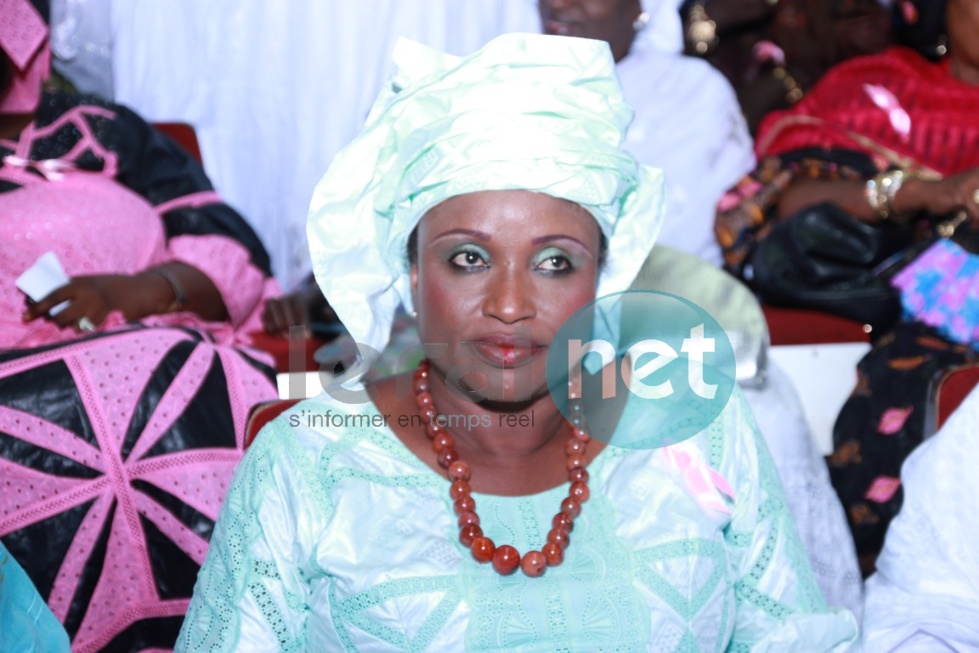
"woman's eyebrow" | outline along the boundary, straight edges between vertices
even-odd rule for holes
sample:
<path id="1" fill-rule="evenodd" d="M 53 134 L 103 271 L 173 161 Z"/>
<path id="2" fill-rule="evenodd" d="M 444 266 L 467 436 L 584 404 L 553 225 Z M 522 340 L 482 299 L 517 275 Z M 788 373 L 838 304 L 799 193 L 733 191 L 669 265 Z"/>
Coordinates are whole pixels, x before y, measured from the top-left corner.
<path id="1" fill-rule="evenodd" d="M 453 235 L 465 235 L 486 241 L 492 241 L 492 236 L 488 233 L 476 230 L 461 228 L 455 228 L 446 231 L 436 236 L 434 240 Z"/>
<path id="2" fill-rule="evenodd" d="M 585 249 L 588 249 L 586 245 L 581 241 L 574 237 L 566 234 L 549 234 L 547 235 L 539 236 L 532 239 L 532 244 L 536 245 L 548 242 L 552 242 L 558 240 L 568 240 L 572 241 Z"/>

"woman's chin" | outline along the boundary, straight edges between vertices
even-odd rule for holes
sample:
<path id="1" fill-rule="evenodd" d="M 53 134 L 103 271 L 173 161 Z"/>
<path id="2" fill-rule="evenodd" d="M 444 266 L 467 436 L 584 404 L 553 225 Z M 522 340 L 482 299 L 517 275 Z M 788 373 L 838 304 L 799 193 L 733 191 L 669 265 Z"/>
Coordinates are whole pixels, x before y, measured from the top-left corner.
<path id="1" fill-rule="evenodd" d="M 476 403 L 501 407 L 532 403 L 549 392 L 543 372 L 534 370 L 532 366 L 513 368 L 492 368 L 480 370 L 470 370 L 454 378 L 450 375 L 446 377 L 446 382 L 450 389 L 461 393 Z"/>

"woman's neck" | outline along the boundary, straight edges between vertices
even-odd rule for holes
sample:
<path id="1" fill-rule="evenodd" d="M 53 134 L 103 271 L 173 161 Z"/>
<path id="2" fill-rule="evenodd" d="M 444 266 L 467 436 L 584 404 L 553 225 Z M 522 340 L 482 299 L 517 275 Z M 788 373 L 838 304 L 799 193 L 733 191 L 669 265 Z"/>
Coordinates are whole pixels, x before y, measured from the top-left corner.
<path id="1" fill-rule="evenodd" d="M 477 402 L 461 391 L 450 389 L 444 380 L 433 374 L 430 383 L 430 391 L 437 409 L 449 422 L 448 430 L 452 432 L 461 450 L 468 451 L 485 459 L 505 460 L 515 457 L 531 457 L 546 449 L 554 438 L 563 439 L 566 429 L 566 421 L 546 391 L 525 401 L 510 403 Z"/>
<path id="2" fill-rule="evenodd" d="M 534 494 L 567 483 L 566 456 L 565 447 L 570 435 L 563 416 L 546 393 L 533 401 L 507 407 L 486 405 L 449 391 L 442 378 L 429 382 L 429 390 L 438 413 L 445 416 L 446 429 L 452 436 L 461 459 L 470 464 L 473 471 L 471 486 L 475 492 L 510 496 Z M 394 377 L 388 377 L 368 386 L 367 391 L 378 410 L 386 416 L 390 427 L 408 449 L 440 475 L 446 474 L 438 466 L 430 441 L 418 416 L 412 372 Z M 586 453 L 586 461 L 590 462 L 605 446 L 599 442 L 591 442 Z"/>

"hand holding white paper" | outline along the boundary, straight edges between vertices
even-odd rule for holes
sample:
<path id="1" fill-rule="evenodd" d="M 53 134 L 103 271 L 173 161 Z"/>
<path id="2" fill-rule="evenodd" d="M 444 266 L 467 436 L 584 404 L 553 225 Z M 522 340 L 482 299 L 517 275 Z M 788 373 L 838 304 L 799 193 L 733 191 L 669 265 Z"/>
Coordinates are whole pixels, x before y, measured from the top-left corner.
<path id="1" fill-rule="evenodd" d="M 70 280 L 63 268 L 55 252 L 49 251 L 44 254 L 28 269 L 17 278 L 16 283 L 17 288 L 23 292 L 34 301 L 38 302 L 55 290 L 67 284 Z M 69 305 L 69 300 L 59 304 L 50 310 L 50 315 L 56 316 Z"/>

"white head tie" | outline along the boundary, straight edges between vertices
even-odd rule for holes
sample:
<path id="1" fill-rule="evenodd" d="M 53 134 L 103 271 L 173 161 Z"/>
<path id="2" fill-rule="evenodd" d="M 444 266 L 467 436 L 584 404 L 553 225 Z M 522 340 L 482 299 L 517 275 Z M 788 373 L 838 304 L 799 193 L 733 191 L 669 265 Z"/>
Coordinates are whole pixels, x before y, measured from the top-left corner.
<path id="1" fill-rule="evenodd" d="M 400 304 L 411 310 L 407 240 L 426 211 L 447 198 L 477 191 L 519 189 L 537 191 L 580 204 L 594 216 L 608 241 L 608 255 L 599 280 L 599 295 L 627 290 L 653 245 L 662 217 L 662 183 L 660 171 L 638 165 L 620 146 L 632 112 L 623 100 L 608 45 L 602 41 L 529 34 L 506 34 L 466 58 L 453 57 L 407 40 L 398 41 L 393 58 L 398 70 L 373 106 L 362 134 L 338 154 L 314 191 L 307 224 L 314 274 L 324 294 L 355 340 L 380 352 L 388 342 L 393 315 Z"/>

